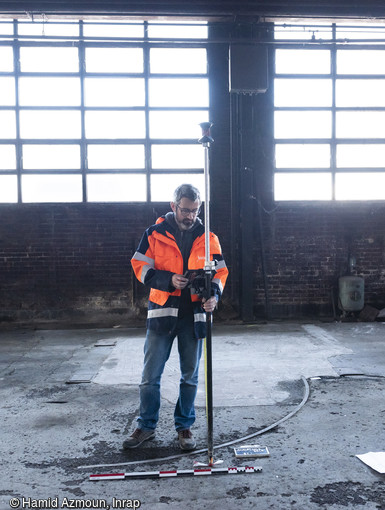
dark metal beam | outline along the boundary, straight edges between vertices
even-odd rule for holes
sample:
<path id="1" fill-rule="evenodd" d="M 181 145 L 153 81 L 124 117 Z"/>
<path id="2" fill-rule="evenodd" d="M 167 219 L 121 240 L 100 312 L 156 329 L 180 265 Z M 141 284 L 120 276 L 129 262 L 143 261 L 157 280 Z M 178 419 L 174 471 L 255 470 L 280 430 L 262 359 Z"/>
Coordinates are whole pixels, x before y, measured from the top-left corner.
<path id="1" fill-rule="evenodd" d="M 265 0 L 187 0 L 144 0 L 138 1 L 110 0 L 102 0 L 70 2 L 59 0 L 34 0 L 10 1 L 0 0 L 0 13 L 12 15 L 24 15 L 28 13 L 51 15 L 78 15 L 167 16 L 185 16 L 209 18 L 214 17 L 232 17 L 236 16 L 247 17 L 302 17 L 306 16 L 315 17 L 323 17 L 327 16 L 350 19 L 355 18 L 385 18 L 385 3 L 381 0 L 368 0 L 359 2 L 354 0 L 287 0 L 283 1 Z"/>

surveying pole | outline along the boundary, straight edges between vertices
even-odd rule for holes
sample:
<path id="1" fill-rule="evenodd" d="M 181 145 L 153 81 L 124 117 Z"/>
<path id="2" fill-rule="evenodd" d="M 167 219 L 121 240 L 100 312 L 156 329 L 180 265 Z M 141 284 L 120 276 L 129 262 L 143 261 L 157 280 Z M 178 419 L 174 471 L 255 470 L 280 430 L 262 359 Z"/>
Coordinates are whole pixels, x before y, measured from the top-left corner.
<path id="1" fill-rule="evenodd" d="M 211 283 L 213 272 L 215 269 L 215 262 L 210 260 L 210 189 L 209 168 L 210 164 L 209 157 L 209 152 L 210 144 L 214 141 L 210 133 L 210 128 L 214 125 L 210 122 L 205 122 L 200 124 L 202 131 L 202 136 L 198 141 L 204 147 L 204 169 L 205 191 L 204 216 L 205 232 L 205 263 L 204 267 L 205 281 L 204 289 L 202 297 L 208 300 L 212 296 L 211 289 Z M 205 367 L 206 401 L 207 426 L 208 448 L 208 466 L 214 466 L 213 451 L 213 395 L 212 372 L 212 312 L 206 312 L 206 327 L 205 350 Z"/>

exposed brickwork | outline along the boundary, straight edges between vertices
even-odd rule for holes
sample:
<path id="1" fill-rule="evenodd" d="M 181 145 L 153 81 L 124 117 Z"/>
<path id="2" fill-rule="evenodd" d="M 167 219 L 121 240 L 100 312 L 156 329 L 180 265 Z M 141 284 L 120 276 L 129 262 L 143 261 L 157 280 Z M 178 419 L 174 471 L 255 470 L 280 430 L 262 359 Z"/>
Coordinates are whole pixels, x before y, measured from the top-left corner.
<path id="1" fill-rule="evenodd" d="M 293 316 L 312 314 L 332 314 L 332 295 L 336 296 L 339 276 L 347 275 L 349 270 L 348 260 L 350 255 L 355 257 L 356 265 L 351 274 L 362 276 L 365 280 L 365 302 L 379 308 L 385 307 L 385 207 L 381 205 L 355 204 L 299 205 L 294 206 L 282 205 L 270 215 L 264 214 L 264 231 L 267 268 L 268 291 L 274 315 Z M 263 283 L 260 264 L 258 264 L 256 276 L 257 284 L 255 303 L 257 310 L 264 299 Z"/>
<path id="2" fill-rule="evenodd" d="M 65 320 L 75 322 L 117 324 L 143 320 L 146 301 L 146 290 L 134 282 L 129 261 L 144 230 L 157 215 L 167 210 L 167 205 L 159 205 L 155 212 L 142 205 L 34 205 L 12 206 L 4 205 L 0 207 L 0 252 L 1 270 L 0 317 L 3 322 Z M 274 317 L 293 317 L 332 314 L 331 295 L 336 293 L 338 278 L 347 272 L 349 253 L 355 256 L 357 262 L 355 274 L 365 277 L 365 302 L 378 308 L 385 307 L 385 207 L 353 204 L 336 204 L 332 206 L 322 204 L 301 206 L 283 205 L 269 215 L 264 213 L 263 221 L 269 298 Z M 257 318 L 263 316 L 265 299 L 261 269 L 259 243 L 256 237 L 254 283 L 255 287 L 254 306 Z M 228 246 L 229 236 L 221 222 L 217 221 L 223 246 Z M 223 307 L 237 307 L 237 302 L 232 302 L 230 288 L 226 290 Z M 230 277 L 230 284 L 238 278 L 234 271 Z M 224 252 L 230 266 L 229 253 Z M 221 318 L 228 318 L 222 310 Z"/>
<path id="3" fill-rule="evenodd" d="M 147 216 L 143 206 L 73 204 L 69 205 L 27 205 L 15 206 L 1 205 L 0 210 L 0 250 L 1 272 L 0 317 L 3 321 L 24 320 L 53 320 L 71 317 L 75 320 L 96 320 L 105 313 L 129 316 L 135 315 L 132 299 L 133 282 L 130 264 L 130 259 L 146 225 Z"/>

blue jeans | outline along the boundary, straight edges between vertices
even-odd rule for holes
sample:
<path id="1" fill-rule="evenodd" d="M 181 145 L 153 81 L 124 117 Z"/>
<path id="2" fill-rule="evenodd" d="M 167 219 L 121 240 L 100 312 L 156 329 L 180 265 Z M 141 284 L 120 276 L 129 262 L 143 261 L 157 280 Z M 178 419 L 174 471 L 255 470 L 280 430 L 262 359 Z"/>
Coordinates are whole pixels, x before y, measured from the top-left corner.
<path id="1" fill-rule="evenodd" d="M 140 387 L 140 415 L 138 419 L 138 427 L 145 430 L 155 430 L 159 418 L 160 400 L 160 382 L 163 371 L 170 354 L 174 339 L 178 336 L 178 348 L 180 363 L 181 376 L 179 390 L 179 397 L 175 407 L 174 416 L 175 427 L 177 431 L 186 429 L 191 427 L 195 420 L 195 412 L 194 403 L 197 391 L 199 366 L 202 350 L 202 339 L 195 339 L 193 317 L 178 318 L 177 329 L 173 333 L 160 334 L 152 330 L 147 330 L 144 348 L 144 365 Z"/>

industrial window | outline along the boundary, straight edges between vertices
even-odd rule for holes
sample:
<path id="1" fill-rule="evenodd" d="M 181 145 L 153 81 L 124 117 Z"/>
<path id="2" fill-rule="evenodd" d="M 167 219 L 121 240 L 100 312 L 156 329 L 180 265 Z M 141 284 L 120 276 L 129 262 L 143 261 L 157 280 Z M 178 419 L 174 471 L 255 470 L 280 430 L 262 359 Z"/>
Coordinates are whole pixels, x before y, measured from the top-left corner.
<path id="1" fill-rule="evenodd" d="M 201 135 L 199 123 L 209 120 L 209 97 L 206 47 L 207 25 L 203 23 L 179 23 L 42 20 L 0 20 L 0 203 L 85 202 L 128 202 L 169 201 L 172 190 L 180 183 L 189 181 L 203 189 L 204 153 L 197 140 Z"/>
<path id="2" fill-rule="evenodd" d="M 275 29 L 276 48 L 275 53 L 274 106 L 275 169 L 274 180 L 274 195 L 276 200 L 385 200 L 385 36 L 385 25 L 355 25 L 322 23 L 315 25 L 276 24 Z"/>

